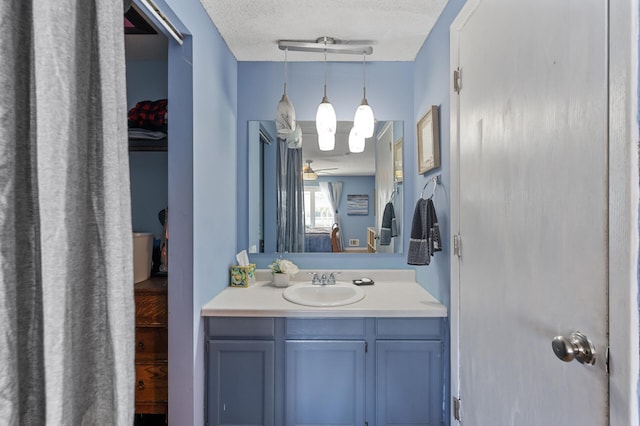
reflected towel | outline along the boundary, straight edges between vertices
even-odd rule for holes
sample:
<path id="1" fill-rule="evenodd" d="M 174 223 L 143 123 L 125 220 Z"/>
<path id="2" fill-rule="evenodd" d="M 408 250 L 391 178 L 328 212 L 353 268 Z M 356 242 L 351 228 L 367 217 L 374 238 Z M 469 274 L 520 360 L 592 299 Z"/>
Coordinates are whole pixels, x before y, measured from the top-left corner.
<path id="1" fill-rule="evenodd" d="M 385 207 L 383 215 L 382 220 L 380 235 L 380 245 L 390 245 L 391 239 L 392 237 L 396 237 L 398 234 L 394 208 L 392 203 L 388 202 Z"/>

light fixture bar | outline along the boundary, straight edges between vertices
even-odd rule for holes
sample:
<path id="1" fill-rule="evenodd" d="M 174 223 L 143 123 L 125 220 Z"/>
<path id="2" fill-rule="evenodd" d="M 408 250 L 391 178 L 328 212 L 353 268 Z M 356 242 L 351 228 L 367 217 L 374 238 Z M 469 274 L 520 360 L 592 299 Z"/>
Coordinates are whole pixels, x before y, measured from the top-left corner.
<path id="1" fill-rule="evenodd" d="M 344 44 L 337 42 L 333 39 L 328 37 L 322 37 L 315 41 L 285 40 L 279 40 L 278 45 L 280 50 L 285 50 L 307 52 L 322 52 L 344 54 L 371 55 L 373 51 L 372 46 L 351 44 Z"/>

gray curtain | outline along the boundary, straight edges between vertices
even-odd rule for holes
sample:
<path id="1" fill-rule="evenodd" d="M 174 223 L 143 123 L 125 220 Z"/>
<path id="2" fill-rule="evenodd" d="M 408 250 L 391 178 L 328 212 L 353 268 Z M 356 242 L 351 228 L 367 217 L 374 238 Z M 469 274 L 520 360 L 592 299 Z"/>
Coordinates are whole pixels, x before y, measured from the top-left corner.
<path id="1" fill-rule="evenodd" d="M 54 1 L 4 0 L 0 4 L 0 192 L 0 415 L 1 423 L 12 425 L 129 425 L 133 424 L 134 388 L 134 318 L 131 226 L 126 121 L 126 102 L 122 0 L 58 0 Z"/>
<path id="2" fill-rule="evenodd" d="M 278 253 L 293 252 L 304 252 L 304 191 L 302 175 L 302 148 L 288 148 L 286 140 L 278 138 L 277 153 L 277 173 L 276 177 L 278 214 L 277 219 L 277 249 Z"/>
<path id="3" fill-rule="evenodd" d="M 334 214 L 334 223 L 337 224 L 341 232 L 339 234 L 339 242 L 340 250 L 344 249 L 343 240 L 343 233 L 341 228 L 339 212 L 342 189 L 343 184 L 342 181 L 330 181 L 328 182 L 319 182 L 320 189 L 323 194 L 329 202 L 333 210 Z"/>

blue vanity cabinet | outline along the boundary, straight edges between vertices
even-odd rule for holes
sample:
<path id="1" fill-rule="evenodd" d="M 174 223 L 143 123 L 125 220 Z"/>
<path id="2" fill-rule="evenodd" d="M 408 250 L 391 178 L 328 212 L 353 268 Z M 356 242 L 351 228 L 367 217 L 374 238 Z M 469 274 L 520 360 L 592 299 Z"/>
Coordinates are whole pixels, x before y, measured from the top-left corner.
<path id="1" fill-rule="evenodd" d="M 226 425 L 323 425 L 386 426 L 403 424 L 440 426 L 447 423 L 445 394 L 444 349 L 445 318 L 228 318 L 208 317 L 207 322 L 207 420 L 209 426 Z"/>
<path id="2" fill-rule="evenodd" d="M 208 326 L 207 357 L 207 419 L 209 425 L 253 425 L 272 426 L 276 424 L 274 416 L 275 398 L 275 358 L 274 321 L 270 318 L 222 318 L 209 321 Z"/>
<path id="3" fill-rule="evenodd" d="M 418 425 L 437 425 L 444 424 L 443 402 L 443 364 L 444 348 L 441 335 L 442 322 L 438 319 L 420 318 L 410 319 L 378 319 L 376 326 L 376 364 L 375 368 L 376 384 L 376 425 L 381 426 L 405 424 Z"/>

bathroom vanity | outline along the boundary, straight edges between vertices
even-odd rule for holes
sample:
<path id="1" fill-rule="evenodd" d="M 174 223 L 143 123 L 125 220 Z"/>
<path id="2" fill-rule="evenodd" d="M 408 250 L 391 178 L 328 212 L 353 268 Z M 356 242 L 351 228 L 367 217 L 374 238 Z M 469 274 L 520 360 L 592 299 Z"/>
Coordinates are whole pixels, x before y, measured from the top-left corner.
<path id="1" fill-rule="evenodd" d="M 207 377 L 207 420 L 209 425 L 274 425 L 325 424 L 358 425 L 418 424 L 441 425 L 445 421 L 443 396 L 445 346 L 446 308 L 415 282 L 413 271 L 395 271 L 391 276 L 385 271 L 367 271 L 367 275 L 375 279 L 375 285 L 362 287 L 366 293 L 364 299 L 354 304 L 330 307 L 311 307 L 291 303 L 282 297 L 283 289 L 275 287 L 258 274 L 258 281 L 248 288 L 228 288 L 202 308 L 202 315 L 206 317 Z M 344 272 L 339 280 L 349 282 L 363 274 Z"/>

